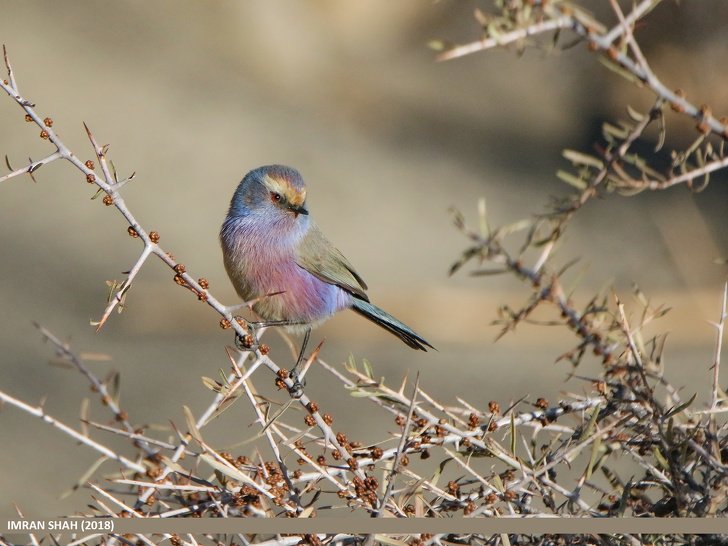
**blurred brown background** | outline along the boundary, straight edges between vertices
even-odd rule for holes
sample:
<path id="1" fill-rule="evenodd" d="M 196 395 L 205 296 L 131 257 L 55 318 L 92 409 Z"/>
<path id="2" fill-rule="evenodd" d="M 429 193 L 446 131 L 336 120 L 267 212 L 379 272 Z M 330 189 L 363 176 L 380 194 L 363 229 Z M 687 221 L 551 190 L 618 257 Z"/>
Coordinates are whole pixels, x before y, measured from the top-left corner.
<path id="1" fill-rule="evenodd" d="M 644 110 L 653 98 L 607 71 L 581 46 L 552 54 L 530 49 L 520 59 L 512 51 L 493 51 L 438 65 L 426 43 L 435 37 L 464 42 L 478 37 L 471 1 L 256 1 L 58 2 L 3 2 L 0 39 L 9 49 L 21 92 L 55 120 L 54 128 L 77 155 L 93 157 L 80 122 L 87 122 L 101 143 L 111 143 L 110 154 L 121 176 L 138 173 L 124 191 L 126 202 L 145 228 L 159 230 L 162 242 L 195 276 L 208 278 L 214 295 L 230 304 L 237 303 L 222 266 L 217 233 L 236 184 L 247 170 L 272 162 L 296 166 L 308 182 L 310 207 L 317 221 L 368 282 L 372 300 L 413 327 L 440 350 L 417 354 L 383 331 L 347 311 L 314 332 L 313 342 L 327 338 L 321 357 L 331 364 L 366 357 L 392 385 L 419 370 L 423 388 L 446 404 L 461 396 L 476 406 L 542 395 L 554 401 L 562 391 L 584 389 L 582 382 L 564 382 L 570 366 L 552 361 L 576 341 L 567 331 L 525 326 L 494 345 L 496 306 L 524 302 L 529 289 L 512 278 L 447 277 L 447 270 L 467 242 L 452 226 L 449 207 L 459 208 L 474 223 L 477 198 L 486 197 L 492 225 L 507 223 L 544 211 L 550 195 L 564 195 L 570 189 L 555 178 L 563 147 L 589 150 L 603 121 L 623 117 L 625 103 Z M 228 366 L 223 348 L 233 337 L 217 328 L 218 316 L 173 283 L 170 270 L 151 260 L 129 293 L 126 312 L 114 316 L 99 335 L 88 325 L 105 307 L 106 279 L 121 280 L 142 247 L 127 236 L 122 217 L 91 198 L 93 191 L 69 165 L 57 163 L 36 171 L 37 184 L 23 177 L 0 186 L 0 339 L 2 354 L 0 388 L 33 404 L 45 400 L 46 411 L 76 427 L 81 398 L 91 395 L 84 380 L 74 372 L 47 365 L 53 353 L 30 323 L 36 320 L 70 342 L 76 350 L 108 353 L 113 362 L 92 364 L 102 377 L 111 367 L 122 371 L 122 404 L 136 423 L 182 423 L 182 403 L 200 411 L 212 397 L 199 380 Z M 657 329 L 668 332 L 667 375 L 687 392 L 707 389 L 715 333 L 706 320 L 716 320 L 726 269 L 711 260 L 726 255 L 728 194 L 723 174 L 703 194 L 691 195 L 684 188 L 628 199 L 615 196 L 591 203 L 573 223 L 558 254 L 562 263 L 581 255 L 582 277 L 576 293 L 583 300 L 610 282 L 627 300 L 634 281 L 654 300 L 674 308 Z M 84 509 L 87 491 L 60 498 L 97 456 L 15 408 L 4 408 L 0 416 L 0 518 L 12 516 L 15 501 L 28 516 L 49 516 Z M 728 112 L 725 27 L 728 9 L 724 1 L 662 4 L 639 31 L 646 55 L 668 86 L 684 88 L 696 104 L 708 103 L 719 116 Z M 376 440 L 393 424 L 372 423 L 366 401 L 354 400 L 323 370 L 311 370 L 307 389 L 351 439 Z M 0 150 L 16 168 L 51 151 L 10 99 L 0 98 Z M 242 401 L 210 435 L 218 447 L 239 443 L 256 430 Z M 669 118 L 673 146 L 693 139 L 692 124 Z M 273 358 L 283 364 L 290 356 L 273 334 Z M 579 373 L 596 376 L 600 366 L 587 359 Z M 106 422 L 109 415 L 93 400 L 92 418 Z M 125 445 L 98 432 L 97 439 L 111 445 Z M 261 370 L 256 384 L 267 385 L 273 381 Z"/>

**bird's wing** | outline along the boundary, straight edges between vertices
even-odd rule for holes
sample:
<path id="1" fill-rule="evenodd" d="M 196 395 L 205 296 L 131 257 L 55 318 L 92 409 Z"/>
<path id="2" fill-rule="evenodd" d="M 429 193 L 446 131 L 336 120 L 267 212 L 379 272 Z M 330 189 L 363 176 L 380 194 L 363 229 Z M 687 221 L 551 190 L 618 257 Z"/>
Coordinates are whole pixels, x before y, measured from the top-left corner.
<path id="1" fill-rule="evenodd" d="M 307 233 L 301 241 L 298 247 L 296 262 L 299 266 L 326 283 L 333 284 L 364 300 L 369 301 L 365 292 L 367 285 L 340 251 L 333 246 L 325 237 L 317 226 L 312 223 Z"/>

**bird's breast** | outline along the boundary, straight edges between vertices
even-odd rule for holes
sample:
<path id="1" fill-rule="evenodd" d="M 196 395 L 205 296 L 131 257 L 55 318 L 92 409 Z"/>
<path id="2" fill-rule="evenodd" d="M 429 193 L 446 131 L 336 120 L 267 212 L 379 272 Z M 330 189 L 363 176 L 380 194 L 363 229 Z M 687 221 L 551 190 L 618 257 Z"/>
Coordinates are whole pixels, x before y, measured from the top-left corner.
<path id="1" fill-rule="evenodd" d="M 326 319 L 335 312 L 351 305 L 351 295 L 337 286 L 322 281 L 298 265 L 296 244 L 300 238 L 282 237 L 272 229 L 262 230 L 258 227 L 241 223 L 236 226 L 222 229 L 221 236 L 225 267 L 240 297 L 245 301 L 257 300 L 253 305 L 254 311 L 265 320 L 285 320 L 312 323 Z"/>

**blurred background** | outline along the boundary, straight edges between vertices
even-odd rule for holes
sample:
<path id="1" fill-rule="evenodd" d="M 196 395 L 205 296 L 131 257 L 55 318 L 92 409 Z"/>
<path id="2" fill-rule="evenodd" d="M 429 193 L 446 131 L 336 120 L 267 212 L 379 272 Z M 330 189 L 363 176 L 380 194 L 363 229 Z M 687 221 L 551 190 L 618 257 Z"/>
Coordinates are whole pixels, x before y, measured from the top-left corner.
<path id="1" fill-rule="evenodd" d="M 491 225 L 509 223 L 545 211 L 551 196 L 564 196 L 570 189 L 555 177 L 564 147 L 590 151 L 603 123 L 625 117 L 625 104 L 644 111 L 654 98 L 603 68 L 583 45 L 564 51 L 493 51 L 436 64 L 429 40 L 469 41 L 479 37 L 472 1 L 379 0 L 253 1 L 60 2 L 44 1 L 3 3 L 0 39 L 8 48 L 20 88 L 76 154 L 92 159 L 82 120 L 106 144 L 120 177 L 136 172 L 136 179 L 124 188 L 125 201 L 145 228 L 160 231 L 162 244 L 196 277 L 206 277 L 215 296 L 229 304 L 238 303 L 223 269 L 217 236 L 234 188 L 247 170 L 273 162 L 298 168 L 308 183 L 308 205 L 318 223 L 369 284 L 371 299 L 422 334 L 440 351 L 416 354 L 386 332 L 346 311 L 313 333 L 312 343 L 326 339 L 320 357 L 337 367 L 351 356 L 370 359 L 376 373 L 394 385 L 419 371 L 421 386 L 446 405 L 460 396 L 475 406 L 541 396 L 553 401 L 569 390 L 582 392 L 586 384 L 566 380 L 571 366 L 553 360 L 577 342 L 565 329 L 524 326 L 494 344 L 498 328 L 491 325 L 500 304 L 521 305 L 529 295 L 528 287 L 509 277 L 447 276 L 448 269 L 468 243 L 452 224 L 451 206 L 475 224 L 477 199 L 486 197 Z M 34 405 L 43 402 L 48 413 L 76 427 L 82 398 L 92 398 L 91 419 L 110 420 L 78 373 L 50 365 L 54 352 L 30 323 L 35 320 L 70 342 L 76 351 L 108 354 L 112 361 L 89 364 L 102 377 L 111 369 L 121 370 L 122 404 L 135 424 L 183 424 L 182 404 L 200 412 L 213 396 L 199 380 L 229 366 L 224 349 L 233 335 L 218 328 L 218 315 L 172 282 L 172 271 L 151 259 L 128 294 L 125 313 L 113 316 L 98 335 L 89 324 L 105 307 L 108 279 L 122 280 L 141 250 L 118 213 L 92 198 L 93 190 L 69 165 L 55 163 L 27 176 L 0 185 L 0 299 L 1 389 Z M 561 264 L 581 256 L 576 297 L 581 304 L 610 283 L 628 301 L 634 282 L 653 300 L 673 308 L 655 330 L 669 333 L 665 361 L 668 377 L 686 392 L 708 392 L 715 321 L 727 269 L 713 260 L 728 254 L 726 175 L 719 175 L 703 193 L 695 195 L 682 188 L 628 199 L 616 196 L 593 202 L 577 216 L 558 251 Z M 51 516 L 85 509 L 88 492 L 65 494 L 97 457 L 93 452 L 15 408 L 3 407 L 0 417 L 0 518 L 12 516 L 15 502 L 27 516 Z M 661 4 L 637 33 L 652 67 L 670 88 L 683 88 L 696 105 L 707 103 L 719 117 L 728 111 L 728 73 L 717 69 L 728 55 L 728 4 L 719 0 Z M 375 441 L 394 423 L 373 423 L 367 402 L 351 398 L 327 372 L 315 366 L 309 373 L 307 391 L 352 439 Z M 0 150 L 15 168 L 52 152 L 11 99 L 0 97 Z M 240 443 L 257 431 L 244 401 L 207 433 L 219 448 Z M 695 135 L 691 122 L 668 117 L 669 145 L 686 146 Z M 268 333 L 273 358 L 282 366 L 293 357 L 277 335 Z M 578 373 L 595 377 L 600 363 L 586 359 Z M 261 369 L 255 383 L 272 393 L 272 379 Z M 125 444 L 98 432 L 96 438 L 112 446 Z"/>

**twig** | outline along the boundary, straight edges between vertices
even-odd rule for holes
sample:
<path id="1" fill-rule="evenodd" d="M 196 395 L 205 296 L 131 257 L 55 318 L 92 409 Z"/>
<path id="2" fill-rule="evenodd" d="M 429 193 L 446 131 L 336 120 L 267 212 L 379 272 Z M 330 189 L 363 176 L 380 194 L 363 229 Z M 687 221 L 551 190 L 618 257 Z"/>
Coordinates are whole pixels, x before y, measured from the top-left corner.
<path id="1" fill-rule="evenodd" d="M 288 494 L 289 500 L 295 508 L 295 512 L 300 514 L 303 509 L 300 498 L 291 480 L 287 466 L 284 462 L 279 448 L 265 419 L 265 416 L 260 409 L 255 397 L 251 386 L 248 381 L 242 381 L 243 388 L 255 412 L 264 434 L 275 457 L 282 475 L 288 487 Z"/>
<path id="2" fill-rule="evenodd" d="M 494 37 L 486 37 L 480 40 L 451 48 L 437 55 L 436 60 L 441 62 L 451 60 L 488 49 L 505 46 L 509 44 L 523 40 L 525 38 L 561 29 L 570 28 L 574 25 L 572 16 L 565 15 L 558 18 L 544 21 L 537 23 Z"/>
<path id="3" fill-rule="evenodd" d="M 149 255 L 155 255 L 175 271 L 175 281 L 193 291 L 201 301 L 205 302 L 222 316 L 227 327 L 232 328 L 239 337 L 255 334 L 247 325 L 243 326 L 231 315 L 229 307 L 221 304 L 208 290 L 205 283 L 199 282 L 190 276 L 183 265 L 178 262 L 158 244 L 160 234 L 144 230 L 128 208 L 119 191 L 122 187 L 113 177 L 106 162 L 106 146 L 99 146 L 91 130 L 85 125 L 86 131 L 102 170 L 101 174 L 94 172 L 91 162 L 82 162 L 60 139 L 52 127 L 53 123 L 48 117 L 45 121 L 34 111 L 34 104 L 21 96 L 17 91 L 17 87 L 12 76 L 9 81 L 0 81 L 0 87 L 25 111 L 26 115 L 42 129 L 44 137 L 56 147 L 57 158 L 66 160 L 83 173 L 87 181 L 96 184 L 107 196 L 105 204 L 114 206 L 122 215 L 130 226 L 129 233 L 142 241 L 144 247 L 142 253 L 132 269 L 127 280 L 111 299 L 98 325 L 100 327 L 106 322 L 112 310 L 118 305 L 133 279 Z M 316 424 L 322 432 L 324 441 L 339 453 L 344 460 L 350 459 L 350 454 L 337 441 L 334 433 L 318 411 L 311 411 L 311 401 L 303 391 L 297 398 L 298 402 L 309 411 Z M 291 393 L 295 392 L 293 380 L 281 371 L 280 367 L 260 352 L 259 346 L 255 345 L 250 349 L 262 363 L 281 379 Z M 152 490 L 146 490 L 138 500 L 138 507 L 147 500 Z M 181 443 L 171 460 L 176 461 L 186 447 Z M 210 405 L 201 422 L 211 416 L 216 406 Z M 363 479 L 365 474 L 357 468 L 351 472 Z M 10 74 L 12 72 L 9 62 L 5 62 Z M 165 469 L 164 478 L 169 471 Z"/>
<path id="4" fill-rule="evenodd" d="M 401 433 L 399 443 L 396 449 L 390 470 L 387 475 L 386 484 L 386 488 L 378 507 L 373 512 L 372 517 L 377 518 L 383 517 L 387 503 L 392 494 L 397 469 L 403 454 L 405 446 L 408 440 L 409 432 L 416 403 L 416 399 L 419 388 L 419 372 L 416 377 L 405 423 Z"/>
<path id="5" fill-rule="evenodd" d="M 654 94 L 707 127 L 710 131 L 719 136 L 728 135 L 728 127 L 709 113 L 695 106 L 678 93 L 669 89 L 652 73 L 641 55 L 634 61 L 626 53 L 612 46 L 615 39 L 627 32 L 627 40 L 631 34 L 628 30 L 640 18 L 656 6 L 661 0 L 643 0 L 609 32 L 601 32 L 577 9 L 572 6 L 565 8 L 558 5 L 554 10 L 562 9 L 570 12 L 535 22 L 531 22 L 524 27 L 492 37 L 487 36 L 482 39 L 446 50 L 435 58 L 439 61 L 450 60 L 495 47 L 502 47 L 531 36 L 558 30 L 569 29 L 588 42 L 592 47 L 605 54 L 616 63 L 648 86 Z"/>
<path id="6" fill-rule="evenodd" d="M 72 364 L 81 373 L 86 377 L 96 391 L 100 394 L 102 401 L 111 411 L 117 420 L 123 425 L 127 432 L 131 434 L 135 432 L 134 428 L 128 420 L 126 412 L 120 408 L 114 396 L 109 392 L 105 382 L 98 379 L 75 353 L 70 348 L 67 344 L 63 342 L 47 329 L 39 324 L 34 322 L 34 326 L 40 331 L 44 338 L 50 342 L 55 347 L 57 352 L 66 360 Z M 151 455 L 156 452 L 143 442 L 139 442 L 139 446 L 144 450 L 147 455 Z"/>
<path id="7" fill-rule="evenodd" d="M 31 174 L 33 173 L 42 166 L 61 158 L 61 154 L 59 152 L 55 152 L 40 160 L 29 163 L 26 167 L 18 169 L 0 177 L 0 183 L 23 174 Z"/>
<path id="8" fill-rule="evenodd" d="M 725 322 L 728 317 L 727 311 L 728 295 L 728 283 L 724 283 L 724 289 L 719 320 L 715 323 L 711 323 L 716 329 L 716 341 L 712 368 L 713 370 L 713 375 L 711 397 L 710 410 L 716 410 L 720 402 L 719 394 L 720 390 L 719 379 L 723 337 Z"/>
<path id="9" fill-rule="evenodd" d="M 7 403 L 41 419 L 44 422 L 63 432 L 79 442 L 92 448 L 112 460 L 119 462 L 127 468 L 136 472 L 144 473 L 147 469 L 142 465 L 136 463 L 117 453 L 103 445 L 82 434 L 47 414 L 42 406 L 32 406 L 21 401 L 0 390 L 0 401 Z"/>

